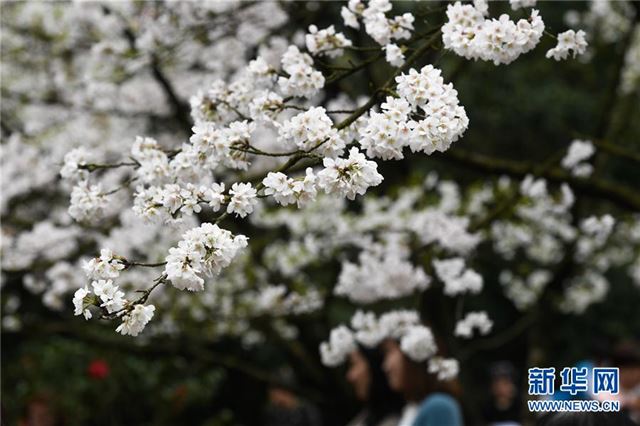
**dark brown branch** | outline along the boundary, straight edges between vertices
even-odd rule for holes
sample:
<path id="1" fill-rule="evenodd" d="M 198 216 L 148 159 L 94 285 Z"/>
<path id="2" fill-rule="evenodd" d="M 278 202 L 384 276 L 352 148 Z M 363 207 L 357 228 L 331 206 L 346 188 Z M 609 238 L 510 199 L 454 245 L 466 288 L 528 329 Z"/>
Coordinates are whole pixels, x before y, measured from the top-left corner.
<path id="1" fill-rule="evenodd" d="M 173 86 L 160 67 L 159 61 L 156 56 L 152 56 L 151 69 L 153 76 L 162 88 L 169 102 L 176 117 L 183 127 L 187 134 L 189 133 L 192 126 L 192 122 L 190 116 L 189 106 L 179 98 L 173 87 Z"/>

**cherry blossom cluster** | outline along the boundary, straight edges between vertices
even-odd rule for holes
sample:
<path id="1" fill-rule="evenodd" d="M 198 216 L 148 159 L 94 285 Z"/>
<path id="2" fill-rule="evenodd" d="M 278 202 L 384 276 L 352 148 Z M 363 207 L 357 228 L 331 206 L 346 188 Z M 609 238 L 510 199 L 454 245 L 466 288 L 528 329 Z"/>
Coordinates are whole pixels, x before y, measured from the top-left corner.
<path id="1" fill-rule="evenodd" d="M 536 6 L 536 1 L 538 0 L 509 0 L 509 2 L 513 10 L 517 10 L 523 8 L 531 8 Z"/>
<path id="2" fill-rule="evenodd" d="M 328 193 L 334 194 L 353 200 L 357 195 L 361 195 L 365 193 L 369 187 L 379 185 L 383 179 L 382 175 L 377 172 L 377 163 L 366 159 L 365 155 L 360 152 L 355 146 L 349 152 L 349 158 L 324 158 L 323 163 L 324 169 L 317 174 L 317 181 L 318 187 Z"/>
<path id="3" fill-rule="evenodd" d="M 136 336 L 140 333 L 153 317 L 155 310 L 155 306 L 151 305 L 146 305 L 136 304 L 133 309 L 124 315 L 121 323 L 116 330 L 123 335 L 127 335 Z"/>
<path id="4" fill-rule="evenodd" d="M 484 18 L 489 9 L 483 10 L 474 5 L 458 2 L 448 5 L 447 10 L 448 21 L 442 26 L 442 39 L 445 47 L 458 55 L 469 59 L 490 61 L 497 65 L 511 63 L 521 55 L 530 51 L 538 44 L 543 34 L 545 26 L 537 10 L 532 10 L 529 19 L 521 19 L 517 22 L 512 21 L 508 15 L 504 14 L 498 19 Z"/>
<path id="5" fill-rule="evenodd" d="M 463 134 L 469 124 L 464 108 L 459 105 L 457 93 L 451 84 L 445 85 L 439 70 L 428 64 L 419 73 L 414 69 L 397 77 L 399 98 L 387 97 L 386 102 L 381 105 L 382 113 L 372 112 L 365 125 L 360 128 L 360 143 L 369 157 L 377 157 L 384 160 L 404 158 L 403 148 L 407 146 L 414 152 L 422 152 L 430 154 L 436 151 L 444 152 Z M 416 121 L 411 116 L 422 117 L 423 119 Z"/>
<path id="6" fill-rule="evenodd" d="M 360 19 L 363 22 L 366 33 L 377 43 L 382 46 L 386 53 L 386 59 L 392 66 L 401 66 L 404 62 L 404 56 L 402 50 L 393 40 L 406 40 L 411 37 L 411 33 L 414 29 L 413 24 L 416 18 L 410 13 L 405 13 L 389 19 L 386 15 L 392 8 L 392 3 L 388 0 L 371 0 L 367 2 L 360 0 L 349 0 L 348 5 L 342 7 L 341 12 L 342 17 L 346 26 L 356 29 L 360 28 Z"/>
<path id="7" fill-rule="evenodd" d="M 413 152 L 423 152 L 429 155 L 435 151 L 443 152 L 447 150 L 451 144 L 459 139 L 467 128 L 469 123 L 465 110 L 459 103 L 456 91 L 451 83 L 445 85 L 440 71 L 428 64 L 418 72 L 412 68 L 408 74 L 402 74 L 396 78 L 398 94 L 408 102 L 412 111 L 423 112 L 424 119 L 414 122 L 410 122 L 406 125 L 412 129 L 411 136 L 407 143 Z M 402 121 L 409 111 L 406 104 L 401 102 L 387 102 L 387 108 L 390 116 L 396 121 Z"/>
<path id="8" fill-rule="evenodd" d="M 535 305 L 547 285 L 553 277 L 550 271 L 542 269 L 538 269 L 533 271 L 525 277 L 521 277 L 514 275 L 510 270 L 503 270 L 499 276 L 499 281 L 503 287 L 505 296 L 511 300 L 517 309 L 522 310 L 526 310 Z"/>
<path id="9" fill-rule="evenodd" d="M 100 257 L 93 258 L 85 263 L 83 268 L 88 278 L 100 280 L 109 279 L 114 279 L 119 276 L 121 271 L 125 269 L 126 265 L 121 258 L 115 257 L 111 249 L 103 248 L 100 253 Z"/>
<path id="10" fill-rule="evenodd" d="M 283 206 L 296 203 L 299 208 L 305 206 L 314 201 L 317 193 L 316 184 L 317 178 L 312 169 L 307 167 L 305 177 L 297 179 L 287 177 L 284 173 L 278 172 L 269 172 L 267 176 L 262 182 L 265 188 L 264 195 L 272 195 L 275 201 Z"/>
<path id="11" fill-rule="evenodd" d="M 177 247 L 170 248 L 167 258 L 164 273 L 173 286 L 181 290 L 200 291 L 204 290 L 204 280 L 201 275 L 211 276 L 217 274 L 224 268 L 229 265 L 238 252 L 247 246 L 247 238 L 243 235 L 233 236 L 230 232 L 210 223 L 204 223 L 200 227 L 192 229 L 186 232 Z"/>
<path id="12" fill-rule="evenodd" d="M 69 207 L 69 215 L 79 222 L 91 221 L 102 216 L 108 202 L 107 198 L 103 192 L 101 184 L 92 185 L 87 181 L 82 181 L 74 187 L 71 193 Z"/>
<path id="13" fill-rule="evenodd" d="M 558 42 L 557 45 L 546 53 L 546 57 L 555 59 L 557 61 L 566 59 L 570 53 L 574 59 L 578 55 L 584 54 L 588 45 L 586 38 L 586 33 L 582 30 L 577 31 L 569 30 L 557 35 Z"/>
<path id="14" fill-rule="evenodd" d="M 460 367 L 459 363 L 456 359 L 452 358 L 445 358 L 437 356 L 429 359 L 428 370 L 430 374 L 435 374 L 438 380 L 445 381 L 453 379 L 458 375 Z"/>
<path id="15" fill-rule="evenodd" d="M 332 25 L 325 29 L 319 30 L 317 26 L 311 25 L 309 28 L 309 32 L 305 37 L 306 47 L 311 54 L 320 56 L 325 55 L 329 57 L 340 57 L 343 53 L 343 48 L 347 47 L 352 45 L 351 41 L 346 38 L 343 33 L 336 33 L 334 26 Z"/>
<path id="16" fill-rule="evenodd" d="M 137 336 L 152 318 L 155 310 L 155 306 L 141 303 L 134 303 L 124 298 L 125 294 L 113 280 L 119 277 L 121 272 L 126 266 L 126 259 L 116 256 L 108 249 L 102 249 L 100 257 L 92 259 L 85 263 L 84 268 L 86 274 L 89 279 L 94 279 L 91 283 L 91 288 L 84 286 L 75 291 L 73 298 L 74 312 L 76 316 L 83 315 L 86 320 L 91 319 L 93 315 L 90 308 L 94 306 L 100 308 L 106 315 L 110 315 L 123 320 L 115 330 L 124 335 Z"/>
<path id="17" fill-rule="evenodd" d="M 280 88 L 285 96 L 301 96 L 309 98 L 316 94 L 324 85 L 325 81 L 323 74 L 313 68 L 313 60 L 310 55 L 302 52 L 295 46 L 290 46 L 282 57 L 282 68 L 288 75 L 288 77 L 278 77 L 278 84 Z"/>
<path id="18" fill-rule="evenodd" d="M 593 166 L 586 161 L 595 154 L 595 148 L 590 141 L 574 140 L 569 147 L 566 155 L 562 160 L 562 166 L 566 169 L 571 171 L 572 175 L 580 177 L 589 177 L 593 171 Z"/>
<path id="19" fill-rule="evenodd" d="M 433 334 L 429 328 L 421 324 L 418 313 L 414 311 L 390 311 L 383 314 L 378 318 L 371 312 L 357 311 L 351 319 L 351 328 L 341 325 L 333 329 L 330 334 L 329 341 L 321 343 L 320 352 L 323 363 L 328 366 L 336 366 L 343 363 L 351 352 L 357 349 L 358 344 L 371 348 L 376 346 L 386 339 L 394 339 L 399 341 L 400 348 L 408 357 L 417 362 L 425 361 L 437 354 L 437 348 Z"/>
<path id="20" fill-rule="evenodd" d="M 279 140 L 286 146 L 303 150 L 313 150 L 317 148 L 317 152 L 322 155 L 334 158 L 342 154 L 346 144 L 342 136 L 335 128 L 332 121 L 326 113 L 325 107 L 312 107 L 306 111 L 297 115 L 286 121 L 279 127 L 278 132 Z"/>
<path id="21" fill-rule="evenodd" d="M 608 242 L 609 237 L 613 234 L 615 225 L 615 220 L 610 214 L 606 214 L 601 217 L 591 216 L 582 220 L 579 226 L 580 233 L 576 241 L 576 248 L 574 256 L 578 262 L 583 262 L 592 257 L 595 252 L 603 248 Z"/>
<path id="22" fill-rule="evenodd" d="M 506 259 L 513 259 L 518 251 L 522 249 L 527 257 L 543 265 L 551 265 L 556 263 L 562 258 L 563 244 L 573 241 L 576 236 L 576 229 L 572 226 L 570 209 L 575 201 L 575 197 L 569 186 L 565 184 L 561 185 L 559 194 L 550 193 L 547 187 L 547 182 L 543 179 L 536 179 L 529 175 L 520 183 L 519 192 L 529 202 L 518 204 L 515 214 L 519 220 L 510 221 L 500 220 L 493 223 L 491 227 L 491 233 L 495 251 Z"/>
<path id="23" fill-rule="evenodd" d="M 463 319 L 457 322 L 454 332 L 454 335 L 464 338 L 471 338 L 473 335 L 474 329 L 478 331 L 481 335 L 485 335 L 489 333 L 493 327 L 493 323 L 486 312 L 482 311 L 483 312 L 468 312 Z"/>
<path id="24" fill-rule="evenodd" d="M 178 97 L 182 98 L 209 84 L 212 78 L 226 78 L 244 65 L 244 53 L 256 48 L 270 30 L 281 25 L 286 16 L 277 4 L 258 4 L 241 7 L 233 2 L 155 6 L 123 2 L 116 4 L 17 4 L 7 9 L 7 20 L 12 22 L 11 28 L 3 26 L 3 39 L 11 50 L 25 42 L 39 46 L 27 55 L 42 62 L 37 66 L 21 66 L 26 61 L 17 60 L 3 76 L 3 94 L 7 86 L 20 102 L 13 102 L 18 125 L 3 148 L 3 181 L 14 183 L 3 190 L 3 220 L 8 207 L 19 206 L 25 224 L 24 231 L 3 223 L 2 256 L 3 282 L 7 271 L 24 274 L 23 283 L 28 292 L 41 296 L 46 308 L 64 310 L 68 295 L 87 284 L 81 270 L 87 265 L 82 255 L 88 246 L 109 247 L 128 257 L 143 256 L 153 263 L 165 257 L 167 249 L 178 242 L 161 225 L 142 224 L 128 208 L 129 194 L 122 190 L 128 182 L 159 186 L 179 182 L 182 188 L 171 195 L 180 194 L 195 172 L 202 172 L 175 149 L 176 136 L 171 126 L 154 134 L 157 139 L 139 137 L 134 143 L 130 159 L 117 162 L 131 147 L 131 134 L 145 134 L 155 120 L 171 120 L 171 108 L 149 69 L 152 55 L 161 52 L 156 68 L 169 76 Z M 115 294 L 129 290 L 143 291 L 142 286 L 156 278 L 151 268 L 128 270 Z M 99 283 L 101 274 L 116 275 L 108 269 L 122 267 L 124 258 L 103 253 L 89 262 L 96 275 L 89 279 Z M 226 113 L 226 124 L 239 116 L 225 104 L 227 92 L 221 91 L 217 111 Z M 176 212 L 198 213 L 193 194 L 196 189 L 180 195 L 187 204 Z M 282 51 L 273 43 L 259 51 L 267 57 L 277 50 L 278 61 Z M 181 217 L 179 228 L 196 226 L 195 217 Z M 159 288 L 154 294 L 170 307 L 172 298 Z M 195 185 L 216 188 L 217 184 L 206 180 Z M 292 292 L 285 298 L 293 305 L 298 293 Z M 46 204 L 49 216 L 43 221 L 42 203 Z M 103 310 L 122 302 L 117 296 Z M 51 101 L 39 98 L 44 91 L 51 95 Z M 170 211 L 171 197 L 161 197 Z M 68 51 L 64 59 L 50 53 Z M 216 113 L 204 107 L 194 113 Z M 236 204 L 241 211 L 247 210 L 239 198 Z M 69 212 L 83 227 L 69 221 Z M 203 206 L 214 200 L 203 195 Z M 180 61 L 164 60 L 174 56 L 179 53 Z M 134 47 L 129 42 L 128 37 L 137 38 Z M 101 304 L 108 301 L 91 294 Z M 63 183 L 58 182 L 61 163 Z M 134 324 L 140 316 L 135 314 L 131 319 Z M 207 170 L 198 175 L 198 180 L 207 174 Z M 206 41 L 210 36 L 216 43 Z"/>
<path id="25" fill-rule="evenodd" d="M 344 296 L 356 303 L 369 303 L 385 299 L 394 299 L 406 296 L 418 291 L 424 290 L 429 286 L 430 280 L 422 268 L 413 266 L 407 259 L 410 253 L 406 250 L 390 248 L 379 250 L 369 250 L 360 252 L 357 265 L 348 261 L 343 263 L 341 272 L 338 278 L 338 282 L 334 289 L 335 295 Z"/>
<path id="26" fill-rule="evenodd" d="M 609 287 L 609 282 L 604 276 L 597 272 L 593 271 L 588 271 L 569 280 L 565 288 L 563 298 L 559 306 L 562 311 L 567 313 L 580 314 L 584 312 L 588 307 L 594 303 L 602 301 L 608 293 Z"/>
<path id="27" fill-rule="evenodd" d="M 477 294 L 482 290 L 483 284 L 483 280 L 482 276 L 472 269 L 466 267 L 465 259 L 460 258 L 453 258 L 442 260 L 434 260 L 433 265 L 437 276 L 444 284 L 444 294 L 448 296 L 454 296 L 466 293 Z"/>

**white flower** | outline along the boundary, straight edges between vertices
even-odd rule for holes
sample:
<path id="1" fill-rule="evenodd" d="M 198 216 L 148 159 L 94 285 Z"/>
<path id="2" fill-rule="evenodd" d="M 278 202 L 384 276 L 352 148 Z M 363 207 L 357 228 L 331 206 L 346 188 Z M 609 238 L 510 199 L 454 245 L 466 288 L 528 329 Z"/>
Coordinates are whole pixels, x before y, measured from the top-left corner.
<path id="1" fill-rule="evenodd" d="M 410 107 L 406 100 L 388 97 L 386 102 L 381 105 L 384 113 L 379 113 L 371 112 L 366 124 L 359 129 L 361 146 L 366 150 L 367 156 L 372 158 L 376 157 L 386 160 L 403 158 L 403 147 L 409 143 L 409 139 L 411 135 L 411 128 L 406 119 L 410 111 Z"/>
<path id="2" fill-rule="evenodd" d="M 331 331 L 329 341 L 320 343 L 320 352 L 323 365 L 334 367 L 344 362 L 349 354 L 355 350 L 356 348 L 355 340 L 351 331 L 346 326 L 342 325 L 335 328 Z"/>
<path id="3" fill-rule="evenodd" d="M 345 146 L 345 142 L 340 136 L 337 130 L 333 127 L 333 123 L 326 113 L 326 110 L 322 107 L 314 107 L 293 117 L 279 126 L 278 132 L 279 140 L 291 146 L 307 151 L 314 149 L 323 156 L 335 157 L 341 154 Z"/>
<path id="4" fill-rule="evenodd" d="M 262 182 L 266 189 L 264 190 L 265 195 L 273 195 L 275 200 L 282 205 L 286 205 L 294 203 L 295 199 L 292 187 L 293 181 L 284 174 L 280 172 L 269 172 Z"/>
<path id="5" fill-rule="evenodd" d="M 114 285 L 112 280 L 98 280 L 91 283 L 95 295 L 99 297 L 102 303 L 100 306 L 106 308 L 109 313 L 112 313 L 118 311 L 124 307 L 126 301 L 123 297 L 124 293 L 120 291 L 118 286 Z"/>
<path id="6" fill-rule="evenodd" d="M 429 373 L 437 375 L 438 380 L 445 381 L 453 379 L 458 375 L 459 371 L 459 364 L 457 360 L 450 358 L 434 357 L 430 359 L 428 369 Z"/>
<path id="7" fill-rule="evenodd" d="M 359 24 L 357 19 L 357 15 L 354 13 L 348 8 L 344 6 L 341 9 L 341 15 L 344 21 L 344 24 L 349 27 L 356 29 L 359 29 Z"/>
<path id="8" fill-rule="evenodd" d="M 535 7 L 536 3 L 537 0 L 509 0 L 509 2 L 513 10 L 517 10 L 523 8 L 528 8 Z"/>
<path id="9" fill-rule="evenodd" d="M 132 158 L 136 160 L 140 166 L 136 170 L 136 175 L 141 178 L 144 183 L 159 183 L 164 181 L 170 174 L 169 160 L 167 155 L 161 150 L 156 140 L 152 138 L 137 136 L 131 149 Z"/>
<path id="10" fill-rule="evenodd" d="M 372 13 L 367 13 L 364 20 L 365 30 L 379 45 L 383 46 L 387 44 L 391 41 L 391 28 L 389 20 L 386 17 L 383 12 L 378 12 L 372 11 Z"/>
<path id="11" fill-rule="evenodd" d="M 284 109 L 284 101 L 282 97 L 276 93 L 271 91 L 263 91 L 256 95 L 249 105 L 250 116 L 255 120 L 269 122 L 276 120 L 281 111 Z"/>
<path id="12" fill-rule="evenodd" d="M 545 287 L 551 280 L 552 276 L 550 272 L 546 270 L 535 270 L 524 280 L 519 277 L 514 276 L 511 272 L 505 270 L 500 273 L 499 278 L 500 283 L 504 288 L 505 294 L 515 305 L 518 310 L 525 310 L 532 306 L 537 301 Z"/>
<path id="13" fill-rule="evenodd" d="M 293 193 L 298 207 L 303 207 L 316 199 L 317 190 L 316 185 L 317 178 L 312 169 L 307 167 L 304 178 L 300 178 L 293 180 L 292 187 Z"/>
<path id="14" fill-rule="evenodd" d="M 190 139 L 191 145 L 184 145 L 182 150 L 171 162 L 171 166 L 175 169 L 174 173 L 178 172 L 180 167 L 192 168 L 196 167 L 205 170 L 213 170 L 220 164 L 236 169 L 245 169 L 249 166 L 245 156 L 238 156 L 232 147 L 236 145 L 243 145 L 249 142 L 257 124 L 246 121 L 233 121 L 225 127 L 218 127 L 214 122 L 197 122 L 192 129 L 193 133 Z"/>
<path id="15" fill-rule="evenodd" d="M 73 300 L 74 308 L 74 315 L 78 316 L 80 315 L 84 315 L 85 319 L 88 320 L 92 317 L 90 310 L 85 306 L 84 301 L 85 297 L 91 294 L 87 287 L 83 288 L 79 288 L 74 294 Z"/>
<path id="16" fill-rule="evenodd" d="M 336 33 L 334 26 L 332 25 L 327 28 L 319 31 L 316 25 L 311 25 L 309 28 L 309 34 L 307 34 L 305 38 L 306 46 L 309 52 L 314 55 L 325 55 L 334 58 L 342 55 L 344 47 L 352 46 L 352 42 L 345 37 L 343 33 Z"/>
<path id="17" fill-rule="evenodd" d="M 285 96 L 293 96 L 310 97 L 316 94 L 324 86 L 325 80 L 321 72 L 315 70 L 312 66 L 313 62 L 309 54 L 301 53 L 296 46 L 290 46 L 282 57 L 282 68 L 290 77 L 279 77 L 278 84 Z"/>
<path id="18" fill-rule="evenodd" d="M 532 50 L 538 43 L 544 31 L 544 24 L 537 11 L 533 9 L 529 19 L 520 19 L 517 23 L 511 20 L 508 15 L 504 14 L 498 19 L 485 19 L 486 2 L 476 2 L 477 8 L 469 4 L 463 4 L 459 1 L 448 5 L 447 12 L 448 22 L 442 26 L 442 37 L 445 48 L 453 51 L 457 54 L 468 59 L 481 59 L 485 61 L 492 61 L 495 65 L 504 64 L 509 64 L 522 54 Z"/>
<path id="19" fill-rule="evenodd" d="M 421 151 L 430 154 L 437 150 L 443 152 L 462 135 L 468 126 L 469 121 L 464 108 L 460 106 L 456 91 L 450 83 L 445 86 L 441 71 L 428 64 L 418 72 L 414 69 L 409 70 L 409 74 L 402 74 L 396 78 L 398 94 L 409 102 L 413 108 L 421 108 L 424 112 L 425 119 L 417 122 L 411 121 L 407 125 L 412 129 L 408 143 L 413 152 Z"/>
<path id="20" fill-rule="evenodd" d="M 203 272 L 196 267 L 202 262 L 200 254 L 189 250 L 186 245 L 170 248 L 169 254 L 165 259 L 167 263 L 165 270 L 167 277 L 171 282 L 173 286 L 181 290 L 200 291 L 204 289 L 204 279 L 199 276 Z"/>
<path id="21" fill-rule="evenodd" d="M 434 260 L 433 263 L 437 276 L 444 282 L 444 295 L 453 296 L 467 292 L 476 294 L 481 291 L 483 284 L 483 280 L 481 275 L 471 269 L 465 269 L 465 261 L 461 258 L 454 258 L 445 260 Z"/>
<path id="22" fill-rule="evenodd" d="M 411 32 L 414 28 L 412 23 L 415 21 L 415 17 L 410 13 L 404 13 L 404 14 L 395 16 L 389 23 L 390 27 L 391 34 L 391 38 L 396 40 L 407 39 L 411 38 Z"/>
<path id="23" fill-rule="evenodd" d="M 377 171 L 377 163 L 367 160 L 365 156 L 356 149 L 358 148 L 354 147 L 350 150 L 348 159 L 340 158 L 336 159 L 326 158 L 323 161 L 324 169 L 317 174 L 318 180 L 318 187 L 322 189 L 327 193 L 335 194 L 339 196 L 345 196 L 351 200 L 355 199 L 356 195 L 363 195 L 370 186 L 377 186 L 382 182 L 383 178 Z"/>
<path id="24" fill-rule="evenodd" d="M 259 56 L 257 58 L 249 62 L 247 69 L 250 74 L 254 77 L 257 82 L 262 83 L 271 83 L 276 72 L 263 57 Z"/>
<path id="25" fill-rule="evenodd" d="M 93 221 L 99 218 L 104 209 L 107 205 L 107 201 L 106 197 L 102 192 L 101 185 L 91 185 L 86 181 L 80 181 L 72 190 L 69 209 L 69 215 L 77 221 Z"/>
<path id="26" fill-rule="evenodd" d="M 592 216 L 585 219 L 580 223 L 580 229 L 582 233 L 576 242 L 575 260 L 581 263 L 584 263 L 593 258 L 597 251 L 605 246 L 615 226 L 615 220 L 610 214 L 606 214 L 601 217 Z"/>
<path id="27" fill-rule="evenodd" d="M 127 314 L 123 316 L 123 322 L 116 328 L 116 332 L 126 335 L 136 336 L 143 330 L 146 325 L 153 317 L 155 310 L 155 306 L 151 305 L 143 306 L 145 305 L 138 304 Z"/>
<path id="28" fill-rule="evenodd" d="M 394 311 L 389 311 L 379 317 L 379 325 L 385 336 L 396 339 L 400 339 L 411 327 L 419 324 L 420 318 L 416 311 L 402 310 L 398 310 Z"/>
<path id="29" fill-rule="evenodd" d="M 358 310 L 353 316 L 351 320 L 351 325 L 355 332 L 355 337 L 357 341 L 368 348 L 372 348 L 378 345 L 386 336 L 384 330 L 379 324 L 373 312 L 365 312 Z"/>
<path id="30" fill-rule="evenodd" d="M 65 179 L 82 180 L 87 178 L 88 174 L 87 170 L 80 169 L 80 166 L 85 166 L 93 160 L 93 157 L 85 147 L 78 147 L 68 152 L 64 157 L 64 164 L 59 174 Z"/>
<path id="31" fill-rule="evenodd" d="M 435 354 L 437 352 L 437 348 L 434 337 L 430 329 L 422 325 L 416 325 L 408 328 L 406 332 L 402 337 L 400 341 L 400 347 L 403 353 L 416 362 L 420 362 L 424 361 Z"/>
<path id="32" fill-rule="evenodd" d="M 483 312 L 470 312 L 461 320 L 456 325 L 454 333 L 458 337 L 470 338 L 472 337 L 474 328 L 478 330 L 480 334 L 485 335 L 489 333 L 493 325 L 493 321 L 490 320 L 486 312 L 482 311 Z"/>
<path id="33" fill-rule="evenodd" d="M 480 234 L 472 234 L 467 230 L 469 226 L 469 218 L 464 216 L 458 216 L 442 211 L 442 209 L 428 209 L 417 213 L 412 217 L 407 225 L 418 237 L 423 244 L 430 244 L 435 242 L 443 248 L 451 252 L 464 255 L 475 249 L 481 240 Z"/>
<path id="34" fill-rule="evenodd" d="M 113 279 L 118 277 L 120 273 L 125 267 L 125 266 L 121 260 L 115 258 L 111 250 L 106 248 L 101 250 L 99 258 L 94 258 L 89 261 L 84 263 L 83 268 L 88 278 L 93 279 Z"/>
<path id="35" fill-rule="evenodd" d="M 430 283 L 430 279 L 421 268 L 413 266 L 406 258 L 396 251 L 390 250 L 386 253 L 376 254 L 372 252 L 364 251 L 359 254 L 359 265 L 348 262 L 343 262 L 341 272 L 338 279 L 338 283 L 334 289 L 334 294 L 348 297 L 351 301 L 359 303 L 369 303 L 385 299 L 395 299 L 409 295 L 416 291 L 426 289 Z"/>
<path id="36" fill-rule="evenodd" d="M 405 61 L 405 58 L 400 47 L 395 44 L 391 43 L 383 47 L 385 51 L 385 58 L 388 63 L 396 67 L 399 67 L 403 65 Z"/>
<path id="37" fill-rule="evenodd" d="M 555 59 L 557 61 L 566 59 L 571 52 L 574 59 L 578 55 L 584 54 L 588 45 L 586 38 L 586 34 L 584 31 L 580 30 L 576 32 L 573 30 L 569 30 L 557 35 L 558 42 L 557 45 L 546 53 L 546 57 Z"/>
<path id="38" fill-rule="evenodd" d="M 218 211 L 222 205 L 225 201 L 224 190 L 225 192 L 225 187 L 224 183 L 214 183 L 209 187 L 204 187 L 200 189 L 202 196 L 203 201 L 207 202 L 210 207 L 212 207 L 213 211 Z"/>
<path id="39" fill-rule="evenodd" d="M 565 288 L 563 298 L 559 306 L 561 311 L 578 315 L 582 314 L 586 311 L 588 307 L 595 303 L 600 302 L 605 298 L 609 290 L 610 284 L 606 277 L 594 271 L 586 271 L 583 275 L 576 276 L 569 280 Z"/>
<path id="40" fill-rule="evenodd" d="M 217 274 L 224 268 L 228 266 L 239 251 L 247 245 L 247 238 L 243 235 L 233 236 L 230 232 L 210 223 L 203 223 L 200 227 L 194 228 L 186 232 L 177 247 L 169 248 L 169 254 L 166 258 L 165 274 L 174 287 L 182 290 L 201 291 L 204 287 L 204 280 L 201 275 L 212 275 Z"/>
<path id="41" fill-rule="evenodd" d="M 590 176 L 593 170 L 593 166 L 585 161 L 595 154 L 595 149 L 591 141 L 573 140 L 565 156 L 562 160 L 562 167 L 570 171 L 575 176 L 582 177 L 586 177 Z"/>
<path id="42" fill-rule="evenodd" d="M 230 202 L 227 206 L 227 213 L 234 213 L 241 218 L 253 212 L 254 208 L 258 201 L 257 196 L 257 192 L 250 183 L 240 183 L 236 182 L 232 186 L 229 192 L 231 196 Z"/>

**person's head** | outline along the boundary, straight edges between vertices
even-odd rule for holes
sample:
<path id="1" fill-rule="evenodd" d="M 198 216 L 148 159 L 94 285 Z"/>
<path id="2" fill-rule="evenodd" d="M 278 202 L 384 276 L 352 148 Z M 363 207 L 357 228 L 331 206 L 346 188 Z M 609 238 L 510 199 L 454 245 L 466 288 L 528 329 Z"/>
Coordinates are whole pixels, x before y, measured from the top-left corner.
<path id="1" fill-rule="evenodd" d="M 346 375 L 347 380 L 353 388 L 356 398 L 361 401 L 367 401 L 369 397 L 371 382 L 371 373 L 369 364 L 363 353 L 358 350 L 352 352 L 349 357 L 349 364 Z"/>
<path id="2" fill-rule="evenodd" d="M 286 367 L 280 367 L 275 372 L 275 376 L 276 382 L 271 385 L 268 390 L 269 401 L 274 405 L 284 408 L 294 408 L 298 403 L 298 399 L 294 392 L 290 389 L 296 388 L 297 382 L 293 369 Z"/>
<path id="3" fill-rule="evenodd" d="M 388 379 L 391 389 L 402 394 L 406 401 L 420 401 L 429 394 L 436 391 L 448 393 L 456 397 L 460 396 L 460 388 L 457 380 L 449 380 L 445 382 L 438 379 L 437 376 L 428 372 L 427 362 L 418 362 L 414 361 L 402 352 L 399 342 L 393 339 L 386 339 L 381 345 L 384 355 L 383 369 Z M 439 355 L 444 357 L 445 351 L 443 345 L 436 337 L 438 343 Z"/>
<path id="4" fill-rule="evenodd" d="M 517 391 L 515 381 L 515 370 L 509 362 L 504 361 L 498 362 L 493 365 L 490 371 L 491 379 L 491 392 L 495 399 L 512 399 L 515 395 Z"/>
<path id="5" fill-rule="evenodd" d="M 635 424 L 625 413 L 621 412 L 554 412 L 541 417 L 537 423 L 537 426 L 634 426 Z"/>
<path id="6" fill-rule="evenodd" d="M 620 387 L 623 389 L 630 389 L 634 388 L 640 384 L 640 349 L 637 343 L 632 341 L 624 341 L 616 346 L 612 354 L 612 358 L 613 364 L 619 368 Z"/>
<path id="7" fill-rule="evenodd" d="M 366 420 L 367 425 L 373 425 L 378 423 L 388 415 L 399 412 L 403 402 L 401 397 L 398 393 L 393 391 L 389 385 L 387 378 L 382 369 L 382 365 L 383 359 L 381 351 L 377 348 L 373 349 L 361 348 L 351 353 L 349 357 L 349 365 L 346 375 L 347 379 L 352 386 L 355 394 L 358 399 L 363 402 L 368 409 L 368 416 Z"/>
<path id="8" fill-rule="evenodd" d="M 399 343 L 395 340 L 391 339 L 386 339 L 382 345 L 384 356 L 383 369 L 387 376 L 391 389 L 404 395 L 405 399 L 411 401 L 416 401 L 422 399 L 429 391 L 429 379 L 426 365 L 414 362 L 401 351 Z"/>

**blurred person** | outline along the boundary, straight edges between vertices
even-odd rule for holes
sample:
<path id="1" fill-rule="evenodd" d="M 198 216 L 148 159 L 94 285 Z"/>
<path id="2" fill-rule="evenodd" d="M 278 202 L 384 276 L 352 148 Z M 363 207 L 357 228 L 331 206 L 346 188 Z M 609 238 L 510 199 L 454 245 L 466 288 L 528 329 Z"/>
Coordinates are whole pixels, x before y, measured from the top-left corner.
<path id="1" fill-rule="evenodd" d="M 369 349 L 361 347 L 356 351 L 352 352 L 349 357 L 349 365 L 346 375 L 347 380 L 353 388 L 356 398 L 365 405 L 357 416 L 347 426 L 394 426 L 398 423 L 403 403 L 401 396 L 390 388 L 387 378 L 382 368 L 383 357 L 379 349 Z"/>
<path id="2" fill-rule="evenodd" d="M 54 426 L 64 424 L 57 414 L 52 403 L 51 398 L 45 395 L 39 395 L 32 398 L 28 403 L 24 417 L 18 421 L 18 426 Z"/>
<path id="3" fill-rule="evenodd" d="M 282 368 L 277 372 L 277 376 L 279 384 L 275 384 L 269 387 L 268 392 L 268 403 L 264 417 L 264 426 L 321 426 L 321 421 L 319 412 L 315 406 L 309 402 L 301 398 L 290 389 L 296 386 L 296 382 L 293 371 L 288 368 Z"/>
<path id="4" fill-rule="evenodd" d="M 516 373 L 515 369 L 511 363 L 507 361 L 502 361 L 494 364 L 490 370 L 490 398 L 483 408 L 483 416 L 486 423 L 491 426 L 515 426 L 520 425 L 520 421 L 521 401 L 516 382 Z"/>
<path id="5" fill-rule="evenodd" d="M 619 368 L 619 391 L 618 398 L 621 404 L 621 411 L 627 412 L 630 418 L 640 425 L 640 346 L 637 342 L 631 341 L 626 341 L 619 344 L 614 350 L 612 356 L 612 361 L 614 366 Z"/>
<path id="6" fill-rule="evenodd" d="M 463 426 L 462 412 L 459 404 L 452 395 L 457 393 L 457 382 L 453 381 L 445 382 L 438 380 L 436 376 L 428 373 L 426 362 L 414 362 L 401 351 L 398 341 L 392 339 L 388 339 L 383 342 L 384 360 L 383 367 L 388 378 L 391 389 L 401 393 L 406 401 L 398 426 Z"/>
<path id="7" fill-rule="evenodd" d="M 552 412 L 542 417 L 537 421 L 537 426 L 636 426 L 637 424 L 630 419 L 626 413 L 620 412 Z"/>

